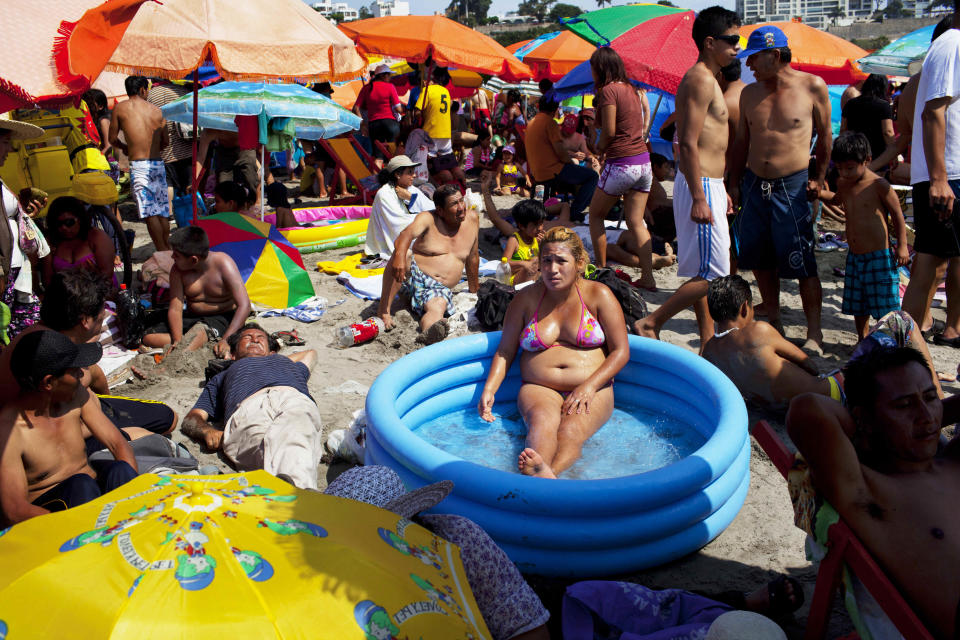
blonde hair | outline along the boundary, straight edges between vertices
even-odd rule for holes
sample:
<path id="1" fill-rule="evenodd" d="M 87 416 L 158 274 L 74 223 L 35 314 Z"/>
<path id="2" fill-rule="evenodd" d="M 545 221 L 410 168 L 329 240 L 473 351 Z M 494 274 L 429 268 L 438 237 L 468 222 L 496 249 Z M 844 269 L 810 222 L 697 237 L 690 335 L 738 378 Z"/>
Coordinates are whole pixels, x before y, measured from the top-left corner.
<path id="1" fill-rule="evenodd" d="M 555 226 L 548 230 L 540 244 L 542 257 L 544 248 L 551 243 L 559 243 L 564 245 L 569 249 L 578 265 L 582 263 L 585 267 L 588 260 L 588 256 L 585 248 L 579 236 L 574 232 L 568 228 L 563 226 Z"/>

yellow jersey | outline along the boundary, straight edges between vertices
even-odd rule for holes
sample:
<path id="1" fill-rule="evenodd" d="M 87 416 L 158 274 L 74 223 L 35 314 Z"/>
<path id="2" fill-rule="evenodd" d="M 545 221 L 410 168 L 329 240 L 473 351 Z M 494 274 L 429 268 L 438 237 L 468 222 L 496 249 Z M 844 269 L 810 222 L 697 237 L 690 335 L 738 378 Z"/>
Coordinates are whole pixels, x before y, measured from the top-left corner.
<path id="1" fill-rule="evenodd" d="M 426 91 L 421 92 L 415 107 L 423 112 L 424 118 L 423 129 L 432 139 L 448 139 L 452 137 L 451 128 L 451 98 L 448 90 L 443 86 L 432 84 L 427 87 Z"/>

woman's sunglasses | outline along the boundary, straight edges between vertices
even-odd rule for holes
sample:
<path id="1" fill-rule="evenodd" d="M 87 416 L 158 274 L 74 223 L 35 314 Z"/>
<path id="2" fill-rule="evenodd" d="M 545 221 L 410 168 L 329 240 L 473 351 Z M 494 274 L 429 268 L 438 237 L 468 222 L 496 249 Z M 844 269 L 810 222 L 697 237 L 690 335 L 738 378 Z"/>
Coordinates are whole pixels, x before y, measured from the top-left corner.
<path id="1" fill-rule="evenodd" d="M 740 36 L 737 34 L 731 34 L 729 35 L 718 35 L 712 37 L 716 40 L 722 41 L 730 45 L 735 45 L 739 44 L 740 40 Z"/>
<path id="2" fill-rule="evenodd" d="M 63 218 L 57 221 L 57 226 L 62 227 L 71 228 L 77 225 L 78 220 L 75 218 Z"/>

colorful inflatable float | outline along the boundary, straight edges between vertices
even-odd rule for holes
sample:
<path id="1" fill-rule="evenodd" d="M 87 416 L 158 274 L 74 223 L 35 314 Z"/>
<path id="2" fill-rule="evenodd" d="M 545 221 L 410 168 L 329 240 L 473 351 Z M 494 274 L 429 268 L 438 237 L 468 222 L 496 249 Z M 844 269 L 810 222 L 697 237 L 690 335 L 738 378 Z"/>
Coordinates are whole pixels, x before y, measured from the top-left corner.
<path id="1" fill-rule="evenodd" d="M 356 246 L 364 243 L 370 214 L 372 206 L 347 206 L 319 207 L 293 209 L 294 216 L 302 226 L 279 229 L 280 233 L 302 253 L 309 253 Z M 263 217 L 264 222 L 275 224 L 276 220 L 275 214 L 268 214 Z"/>

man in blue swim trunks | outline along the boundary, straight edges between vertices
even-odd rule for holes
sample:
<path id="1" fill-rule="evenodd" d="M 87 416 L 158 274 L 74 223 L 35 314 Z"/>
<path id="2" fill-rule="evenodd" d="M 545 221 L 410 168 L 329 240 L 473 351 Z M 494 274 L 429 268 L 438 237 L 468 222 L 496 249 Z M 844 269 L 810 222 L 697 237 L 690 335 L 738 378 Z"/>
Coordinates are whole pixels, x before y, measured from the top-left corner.
<path id="1" fill-rule="evenodd" d="M 807 325 L 807 339 L 803 347 L 818 353 L 822 347 L 821 314 L 822 292 L 814 254 L 815 230 L 808 199 L 816 198 L 824 183 L 831 149 L 830 101 L 826 85 L 820 77 L 794 70 L 789 66 L 791 55 L 786 35 L 777 27 L 765 26 L 754 30 L 739 57 L 745 58 L 757 81 L 745 87 L 740 99 L 740 118 L 730 174 L 729 192 L 735 203 L 739 200 L 741 211 L 733 227 L 739 250 L 739 268 L 753 270 L 766 310 L 768 321 L 783 333 L 780 317 L 780 278 L 797 278 Z M 809 177 L 810 145 L 816 134 L 816 174 Z"/>
<path id="2" fill-rule="evenodd" d="M 459 189 L 453 184 L 438 187 L 434 195 L 435 210 L 422 212 L 397 236 L 393 255 L 385 269 L 378 313 L 388 331 L 393 327 L 391 305 L 398 290 L 409 298 L 412 311 L 418 315 L 421 334 L 419 342 L 430 344 L 444 339 L 449 331 L 444 316 L 454 313 L 452 289 L 459 283 L 465 267 L 470 292 L 475 293 L 479 287 L 479 260 L 478 241 L 479 219 L 475 210 L 467 208 Z"/>

